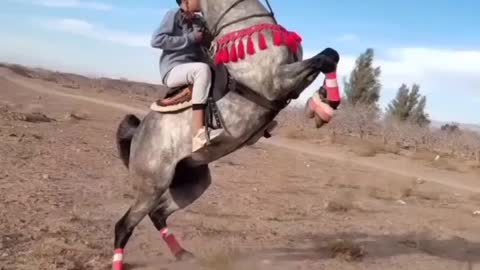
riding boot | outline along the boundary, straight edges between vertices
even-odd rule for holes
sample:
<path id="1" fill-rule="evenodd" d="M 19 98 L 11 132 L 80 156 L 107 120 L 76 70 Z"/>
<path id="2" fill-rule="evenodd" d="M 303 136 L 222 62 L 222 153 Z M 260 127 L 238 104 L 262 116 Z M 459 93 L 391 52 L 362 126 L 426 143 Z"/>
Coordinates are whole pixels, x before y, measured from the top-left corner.
<path id="1" fill-rule="evenodd" d="M 207 136 L 206 132 L 204 128 L 201 128 L 195 135 L 192 140 L 192 152 L 195 152 L 204 147 L 207 145 Z M 224 129 L 214 129 L 209 132 L 209 137 L 211 142 L 212 141 L 220 136 L 224 133 Z"/>

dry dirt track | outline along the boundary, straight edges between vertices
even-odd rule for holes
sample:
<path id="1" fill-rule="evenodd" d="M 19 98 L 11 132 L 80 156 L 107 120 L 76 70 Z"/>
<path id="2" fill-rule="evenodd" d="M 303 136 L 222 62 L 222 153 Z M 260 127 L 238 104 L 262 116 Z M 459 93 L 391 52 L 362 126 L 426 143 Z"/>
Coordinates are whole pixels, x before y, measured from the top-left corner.
<path id="1" fill-rule="evenodd" d="M 291 140 L 284 138 L 278 138 L 274 137 L 270 139 L 262 139 L 260 143 L 268 144 L 294 151 L 316 156 L 341 161 L 346 161 L 377 170 L 381 170 L 400 175 L 410 179 L 414 177 L 433 182 L 457 189 L 461 189 L 467 191 L 480 193 L 480 185 L 478 182 L 478 175 L 474 174 L 467 175 L 449 172 L 443 172 L 439 173 L 437 169 L 430 169 L 418 166 L 412 170 L 411 166 L 416 166 L 410 162 L 399 162 L 397 159 L 392 162 L 380 161 L 378 162 L 369 158 L 363 160 L 357 157 L 349 156 L 345 155 L 336 149 L 320 148 L 308 143 L 303 143 L 297 140 Z M 29 90 L 41 93 L 55 95 L 74 99 L 117 109 L 125 111 L 125 113 L 132 113 L 140 115 L 145 115 L 148 111 L 142 108 L 96 98 L 66 93 L 40 86 L 26 80 L 9 78 L 9 80 L 14 83 L 20 85 Z M 451 179 L 457 179 L 453 182 Z"/>
<path id="2" fill-rule="evenodd" d="M 299 143 L 292 152 L 280 138 L 271 143 L 282 144 L 280 148 L 266 143 L 243 149 L 213 164 L 214 183 L 208 192 L 195 204 L 173 216 L 169 223 L 185 244 L 203 259 L 193 265 L 181 265 L 172 261 L 160 238 L 148 220 L 144 221 L 134 235 L 127 249 L 127 260 L 134 269 L 195 269 L 201 267 L 209 269 L 303 269 L 474 269 L 480 262 L 480 219 L 470 214 L 479 207 L 480 198 L 469 191 L 479 188 L 468 175 L 457 174 L 458 179 L 448 179 L 445 172 L 411 170 L 408 175 L 383 170 L 360 163 L 369 161 L 347 162 L 339 155 L 332 159 L 328 147 L 318 148 L 323 154 L 311 153 L 313 148 Z M 58 88 L 54 94 L 50 86 L 34 80 L 25 80 L 8 75 L 9 80 L 0 77 L 0 99 L 4 103 L 30 105 L 61 121 L 35 124 L 15 120 L 0 114 L 0 193 L 0 241 L 0 268 L 7 269 L 108 269 L 111 252 L 113 225 L 128 207 L 132 199 L 127 183 L 127 175 L 117 158 L 113 142 L 113 132 L 119 120 L 130 107 L 121 104 L 119 100 L 109 103 L 95 99 L 94 95 L 78 98 L 74 90 Z M 331 240 L 342 239 L 354 242 L 367 252 L 362 260 L 350 262 L 339 257 L 333 258 Z M 90 112 L 90 118 L 82 122 L 62 117 L 74 108 Z M 441 179 L 447 187 L 428 182 L 421 185 L 413 184 L 419 175 L 430 180 Z M 384 158 L 385 167 L 392 162 Z M 27 107 L 17 106 L 21 111 Z M 405 205 L 398 202 L 401 197 Z"/>

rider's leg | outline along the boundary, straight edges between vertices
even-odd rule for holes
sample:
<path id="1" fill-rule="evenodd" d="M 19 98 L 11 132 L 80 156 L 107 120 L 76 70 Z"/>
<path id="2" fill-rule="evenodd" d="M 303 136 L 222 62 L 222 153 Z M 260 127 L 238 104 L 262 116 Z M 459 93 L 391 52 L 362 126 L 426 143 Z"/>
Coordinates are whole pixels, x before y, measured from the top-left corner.
<path id="1" fill-rule="evenodd" d="M 210 68 L 207 64 L 203 64 L 197 67 L 197 75 L 193 86 L 192 101 L 193 105 L 192 120 L 193 133 L 192 144 L 192 151 L 194 152 L 200 149 L 206 145 L 207 141 L 206 136 L 206 132 L 204 124 L 205 122 L 205 113 L 206 105 L 211 85 L 211 72 Z M 221 134 L 222 130 L 214 130 L 210 132 L 210 139 L 213 139 L 217 137 Z"/>
<path id="2" fill-rule="evenodd" d="M 193 138 L 192 142 L 193 146 L 193 152 L 205 146 L 206 142 L 206 138 L 204 122 L 205 110 L 209 92 L 211 85 L 211 72 L 210 68 L 207 64 L 199 62 L 180 64 L 172 69 L 166 79 L 166 85 L 169 87 L 175 87 L 188 84 L 193 84 L 192 103 L 193 103 L 192 124 Z M 210 133 L 210 138 L 213 139 L 221 134 L 222 130 L 215 130 Z"/>

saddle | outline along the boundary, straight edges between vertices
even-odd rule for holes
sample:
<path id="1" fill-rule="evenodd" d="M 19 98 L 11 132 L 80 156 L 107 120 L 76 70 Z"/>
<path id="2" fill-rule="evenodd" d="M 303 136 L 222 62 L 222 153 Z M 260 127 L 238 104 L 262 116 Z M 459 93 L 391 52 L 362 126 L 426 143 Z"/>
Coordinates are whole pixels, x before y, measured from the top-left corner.
<path id="1" fill-rule="evenodd" d="M 166 95 L 151 104 L 150 108 L 151 110 L 163 113 L 175 113 L 192 107 L 192 85 L 185 85 L 173 88 L 169 88 Z M 233 81 L 224 65 L 210 65 L 212 77 L 212 83 L 209 92 L 209 102 L 207 103 L 207 107 L 211 105 L 210 101 L 216 102 L 226 95 L 233 87 L 229 84 Z"/>
<path id="2" fill-rule="evenodd" d="M 276 126 L 277 122 L 272 120 L 277 113 L 288 105 L 288 100 L 276 100 L 272 101 L 267 99 L 240 82 L 237 82 L 229 73 L 226 67 L 222 64 L 210 64 L 212 79 L 212 84 L 209 93 L 205 115 L 205 127 L 214 129 L 221 128 L 226 128 L 220 112 L 217 107 L 216 102 L 223 98 L 226 94 L 232 91 L 264 108 L 268 109 L 271 113 L 266 117 L 270 120 L 248 139 L 244 143 L 247 145 L 252 145 L 262 137 L 268 138 L 272 137 L 270 133 Z M 180 87 L 170 88 L 166 95 L 151 104 L 150 109 L 157 112 L 164 113 L 177 113 L 192 107 L 192 85 L 185 85 Z M 209 134 L 207 131 L 207 141 L 209 144 Z"/>

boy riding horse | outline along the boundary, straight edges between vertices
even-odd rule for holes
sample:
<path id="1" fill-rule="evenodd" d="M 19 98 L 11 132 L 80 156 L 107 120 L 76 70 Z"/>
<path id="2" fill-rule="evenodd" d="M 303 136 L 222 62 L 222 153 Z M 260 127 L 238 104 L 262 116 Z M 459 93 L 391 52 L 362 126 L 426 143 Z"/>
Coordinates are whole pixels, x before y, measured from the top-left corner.
<path id="1" fill-rule="evenodd" d="M 205 110 L 209 92 L 212 83 L 211 80 L 212 76 L 210 68 L 207 62 L 209 57 L 205 52 L 205 47 L 207 47 L 209 42 L 202 31 L 204 27 L 205 23 L 202 17 L 195 14 L 196 12 L 200 12 L 200 0 L 176 0 L 179 7 L 167 12 L 161 24 L 152 36 L 151 46 L 155 48 L 162 49 L 162 54 L 160 58 L 160 72 L 162 76 L 162 82 L 170 89 L 186 85 L 193 85 L 192 97 L 193 109 L 192 121 L 193 135 L 192 141 L 193 153 L 206 145 L 207 141 L 204 123 Z M 215 129 L 210 132 L 210 141 L 223 134 L 223 129 Z"/>
<path id="2" fill-rule="evenodd" d="M 210 42 L 203 32 L 205 23 L 202 17 L 195 14 L 200 11 L 200 0 L 176 0 L 179 7 L 167 12 L 161 24 L 152 37 L 151 46 L 163 50 L 160 59 L 160 70 L 163 84 L 170 89 L 186 85 L 193 85 L 192 96 L 193 109 L 192 118 L 193 137 L 192 142 L 193 153 L 206 145 L 207 141 L 204 123 L 205 110 L 212 79 L 211 69 L 207 63 L 209 57 L 205 52 Z M 308 117 L 312 118 L 316 116 L 317 128 L 331 120 L 334 111 L 340 102 L 340 98 L 336 75 L 336 72 L 327 74 L 323 87 L 307 102 Z M 224 129 L 215 129 L 210 132 L 210 141 L 222 135 Z M 325 53 L 338 63 L 339 57 L 336 51 L 327 49 Z M 325 89 L 326 93 L 322 94 Z"/>

